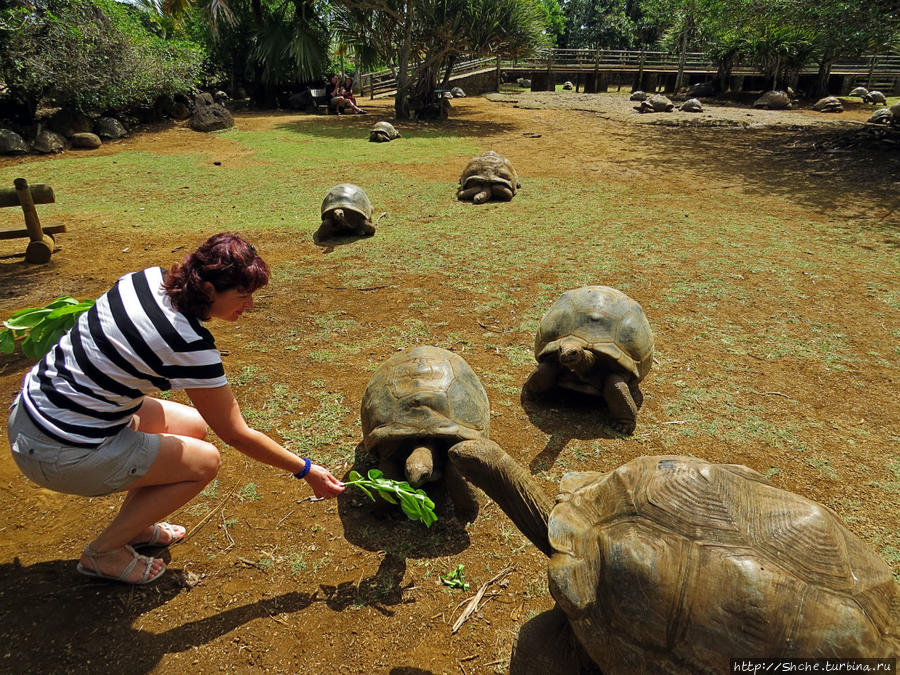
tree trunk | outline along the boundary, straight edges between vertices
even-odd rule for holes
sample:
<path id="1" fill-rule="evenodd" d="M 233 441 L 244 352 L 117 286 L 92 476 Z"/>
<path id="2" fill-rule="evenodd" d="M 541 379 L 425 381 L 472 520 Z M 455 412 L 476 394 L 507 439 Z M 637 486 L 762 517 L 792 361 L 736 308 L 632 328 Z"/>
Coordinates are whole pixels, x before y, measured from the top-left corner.
<path id="1" fill-rule="evenodd" d="M 819 66 L 814 93 L 817 98 L 820 98 L 828 95 L 828 82 L 832 65 L 832 58 L 830 54 L 826 55 L 823 55 L 823 59 L 820 61 Z"/>
<path id="2" fill-rule="evenodd" d="M 414 14 L 414 0 L 409 0 L 406 4 L 406 23 L 404 27 L 403 38 L 400 47 L 397 80 L 397 88 L 395 96 L 395 120 L 408 120 L 410 116 L 410 111 L 408 89 L 409 79 L 408 68 L 411 49 Z"/>
<path id="3" fill-rule="evenodd" d="M 443 80 L 441 84 L 441 88 L 448 89 L 452 71 L 456 61 L 456 56 L 451 54 L 448 58 Z"/>
<path id="4" fill-rule="evenodd" d="M 687 44 L 687 33 L 684 33 L 680 41 L 678 69 L 674 87 L 675 92 L 678 92 L 684 84 L 684 72 L 686 60 Z"/>

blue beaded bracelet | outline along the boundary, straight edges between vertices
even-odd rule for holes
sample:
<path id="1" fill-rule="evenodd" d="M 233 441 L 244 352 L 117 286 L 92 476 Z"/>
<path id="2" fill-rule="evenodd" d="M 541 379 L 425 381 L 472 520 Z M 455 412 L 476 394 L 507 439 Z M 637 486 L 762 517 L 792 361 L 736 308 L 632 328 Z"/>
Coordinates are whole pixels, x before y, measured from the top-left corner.
<path id="1" fill-rule="evenodd" d="M 304 458 L 305 465 L 303 469 L 299 472 L 293 474 L 295 478 L 299 479 L 303 479 L 307 475 L 310 470 L 312 463 L 310 458 Z"/>

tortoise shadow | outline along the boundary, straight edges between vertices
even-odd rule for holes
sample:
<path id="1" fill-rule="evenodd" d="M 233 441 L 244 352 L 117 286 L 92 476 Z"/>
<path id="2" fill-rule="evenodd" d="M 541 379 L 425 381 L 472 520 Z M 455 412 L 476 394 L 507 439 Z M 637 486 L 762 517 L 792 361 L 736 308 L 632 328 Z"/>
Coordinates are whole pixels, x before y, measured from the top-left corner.
<path id="1" fill-rule="evenodd" d="M 567 444 L 573 439 L 586 440 L 621 438 L 611 427 L 609 411 L 601 398 L 579 393 L 556 387 L 533 399 L 525 394 L 523 390 L 520 396 L 520 402 L 531 423 L 549 436 L 545 448 L 530 461 L 529 470 L 533 473 L 550 469 Z"/>
<path id="2" fill-rule="evenodd" d="M 291 592 L 204 616 L 158 633 L 141 629 L 141 617 L 185 592 L 202 593 L 182 570 L 170 570 L 158 581 L 145 587 L 85 578 L 78 574 L 73 560 L 52 560 L 24 566 L 17 559 L 0 565 L 0 632 L 9 648 L 0 653 L 0 672 L 55 672 L 78 673 L 116 672 L 150 673 L 157 668 L 165 655 L 189 650 L 210 642 L 256 619 L 287 612 L 301 611 L 320 599 L 313 593 Z"/>
<path id="3" fill-rule="evenodd" d="M 317 230 L 313 235 L 313 243 L 317 246 L 322 249 L 322 253 L 325 255 L 332 253 L 336 247 L 341 246 L 349 245 L 361 240 L 371 239 L 373 235 L 362 235 L 350 234 L 325 238 L 321 238 Z"/>
<path id="4" fill-rule="evenodd" d="M 384 552 L 385 556 L 375 576 L 360 579 L 356 584 L 344 584 L 337 588 L 323 588 L 331 608 L 340 609 L 363 600 L 383 613 L 389 613 L 383 606 L 400 604 L 407 601 L 402 597 L 405 589 L 400 586 L 406 570 L 406 559 L 411 558 L 434 558 L 454 555 L 466 549 L 470 542 L 465 526 L 452 513 L 450 502 L 440 484 L 425 488 L 436 505 L 435 510 L 438 520 L 428 528 L 419 522 L 410 521 L 398 506 L 380 500 L 373 502 L 362 492 L 351 487 L 336 498 L 346 541 L 366 550 Z M 369 469 L 376 468 L 375 462 L 360 442 L 355 451 L 354 463 L 350 469 L 365 475 Z"/>

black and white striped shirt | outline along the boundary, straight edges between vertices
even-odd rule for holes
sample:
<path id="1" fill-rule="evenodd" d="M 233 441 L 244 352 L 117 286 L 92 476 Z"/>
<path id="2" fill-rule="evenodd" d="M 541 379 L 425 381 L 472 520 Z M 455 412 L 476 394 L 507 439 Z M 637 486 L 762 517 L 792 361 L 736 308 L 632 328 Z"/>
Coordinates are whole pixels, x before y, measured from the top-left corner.
<path id="1" fill-rule="evenodd" d="M 146 395 L 160 391 L 216 387 L 227 384 L 222 361 L 211 334 L 198 319 L 175 310 L 162 286 L 164 270 L 158 266 L 124 276 L 86 312 L 78 317 L 75 325 L 24 378 L 21 401 L 32 420 L 46 434 L 67 445 L 95 447 L 127 426 Z"/>

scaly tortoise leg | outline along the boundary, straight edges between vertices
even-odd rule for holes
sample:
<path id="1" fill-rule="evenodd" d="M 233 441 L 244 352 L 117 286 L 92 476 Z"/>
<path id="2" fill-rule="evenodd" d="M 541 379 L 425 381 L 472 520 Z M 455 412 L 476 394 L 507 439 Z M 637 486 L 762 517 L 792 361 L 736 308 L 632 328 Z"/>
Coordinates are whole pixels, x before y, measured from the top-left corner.
<path id="1" fill-rule="evenodd" d="M 618 374 L 612 374 L 607 377 L 603 389 L 603 396 L 612 416 L 611 428 L 624 435 L 629 435 L 634 432 L 639 405 L 632 396 L 632 389 L 624 377 Z M 644 398 L 640 396 L 641 403 Z"/>

